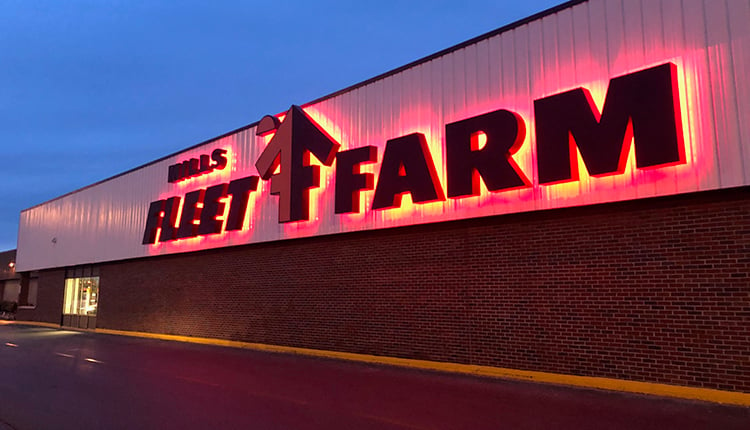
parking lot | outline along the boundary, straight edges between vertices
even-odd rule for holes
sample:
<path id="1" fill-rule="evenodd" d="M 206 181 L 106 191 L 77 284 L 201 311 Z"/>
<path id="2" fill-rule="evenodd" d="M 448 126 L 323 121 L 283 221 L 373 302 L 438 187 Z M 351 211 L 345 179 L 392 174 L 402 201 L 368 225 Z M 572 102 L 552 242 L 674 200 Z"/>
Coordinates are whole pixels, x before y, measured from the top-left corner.
<path id="1" fill-rule="evenodd" d="M 22 429 L 141 428 L 352 429 L 750 429 L 749 408 L 505 380 L 482 378 L 284 354 L 18 325 L 0 325 L 0 428 Z"/>

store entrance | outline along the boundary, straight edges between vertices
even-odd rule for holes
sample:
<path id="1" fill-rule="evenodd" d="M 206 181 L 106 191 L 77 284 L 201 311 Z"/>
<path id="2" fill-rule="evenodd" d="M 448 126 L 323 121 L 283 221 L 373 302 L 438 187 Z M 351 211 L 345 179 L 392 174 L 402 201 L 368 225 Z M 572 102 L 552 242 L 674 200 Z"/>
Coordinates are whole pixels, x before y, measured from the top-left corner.
<path id="1" fill-rule="evenodd" d="M 66 272 L 64 301 L 61 322 L 62 326 L 78 328 L 91 329 L 96 328 L 96 318 L 99 295 L 99 282 L 98 269 L 89 266 L 80 268 L 70 269 Z"/>

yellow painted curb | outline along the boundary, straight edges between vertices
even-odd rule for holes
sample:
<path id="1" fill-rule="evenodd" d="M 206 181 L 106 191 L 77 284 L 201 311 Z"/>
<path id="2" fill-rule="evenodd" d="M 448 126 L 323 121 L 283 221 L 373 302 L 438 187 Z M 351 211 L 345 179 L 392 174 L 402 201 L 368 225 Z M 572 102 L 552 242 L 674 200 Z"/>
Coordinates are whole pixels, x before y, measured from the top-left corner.
<path id="1" fill-rule="evenodd" d="M 60 324 L 49 323 L 45 322 L 29 321 L 5 320 L 0 321 L 0 325 L 4 325 L 17 324 L 26 325 L 39 326 L 43 327 L 59 329 L 61 328 Z"/>
<path id="2" fill-rule="evenodd" d="M 750 393 L 735 392 L 703 388 L 679 386 L 655 383 L 622 380 L 607 378 L 580 376 L 472 365 L 439 362 L 312 349 L 233 341 L 219 339 L 116 330 L 98 328 L 93 330 L 80 330 L 106 334 L 129 336 L 210 345 L 240 348 L 260 351 L 301 355 L 387 365 L 488 377 L 502 378 L 607 390 L 678 398 L 750 407 Z M 60 325 L 38 322 L 16 321 L 11 323 L 34 325 L 61 329 Z"/>

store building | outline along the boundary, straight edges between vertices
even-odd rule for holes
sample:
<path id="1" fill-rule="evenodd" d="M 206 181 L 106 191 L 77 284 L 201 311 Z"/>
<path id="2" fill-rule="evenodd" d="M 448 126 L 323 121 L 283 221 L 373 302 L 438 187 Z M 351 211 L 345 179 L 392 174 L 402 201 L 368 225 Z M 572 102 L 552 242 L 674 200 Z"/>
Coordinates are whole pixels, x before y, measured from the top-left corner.
<path id="1" fill-rule="evenodd" d="M 16 269 L 16 249 L 0 252 L 0 319 L 14 319 L 18 309 L 34 309 L 36 301 L 38 274 L 37 272 L 26 273 L 24 277 Z"/>
<path id="2" fill-rule="evenodd" d="M 750 8 L 747 2 L 714 0 L 575 0 L 338 92 L 274 116 L 21 212 L 16 270 L 39 273 L 35 308 L 19 310 L 18 319 L 82 327 L 206 337 L 306 348 L 750 392 L 750 84 Z"/>
<path id="3" fill-rule="evenodd" d="M 3 302 L 7 302 L 18 303 L 20 294 L 20 275 L 16 272 L 15 268 L 16 250 L 7 250 L 9 251 L 0 252 L 0 297 Z"/>

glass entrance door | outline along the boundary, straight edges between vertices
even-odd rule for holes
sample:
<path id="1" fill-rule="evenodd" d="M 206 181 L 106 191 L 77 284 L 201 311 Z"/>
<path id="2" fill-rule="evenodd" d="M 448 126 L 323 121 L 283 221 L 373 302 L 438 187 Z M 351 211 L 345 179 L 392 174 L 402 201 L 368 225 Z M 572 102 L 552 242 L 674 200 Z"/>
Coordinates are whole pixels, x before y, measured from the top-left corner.
<path id="1" fill-rule="evenodd" d="M 93 269 L 89 268 L 87 270 L 79 269 L 67 271 L 73 275 L 65 278 L 65 288 L 62 318 L 62 325 L 65 326 L 83 328 L 95 328 L 99 294 L 99 276 L 94 276 Z"/>

